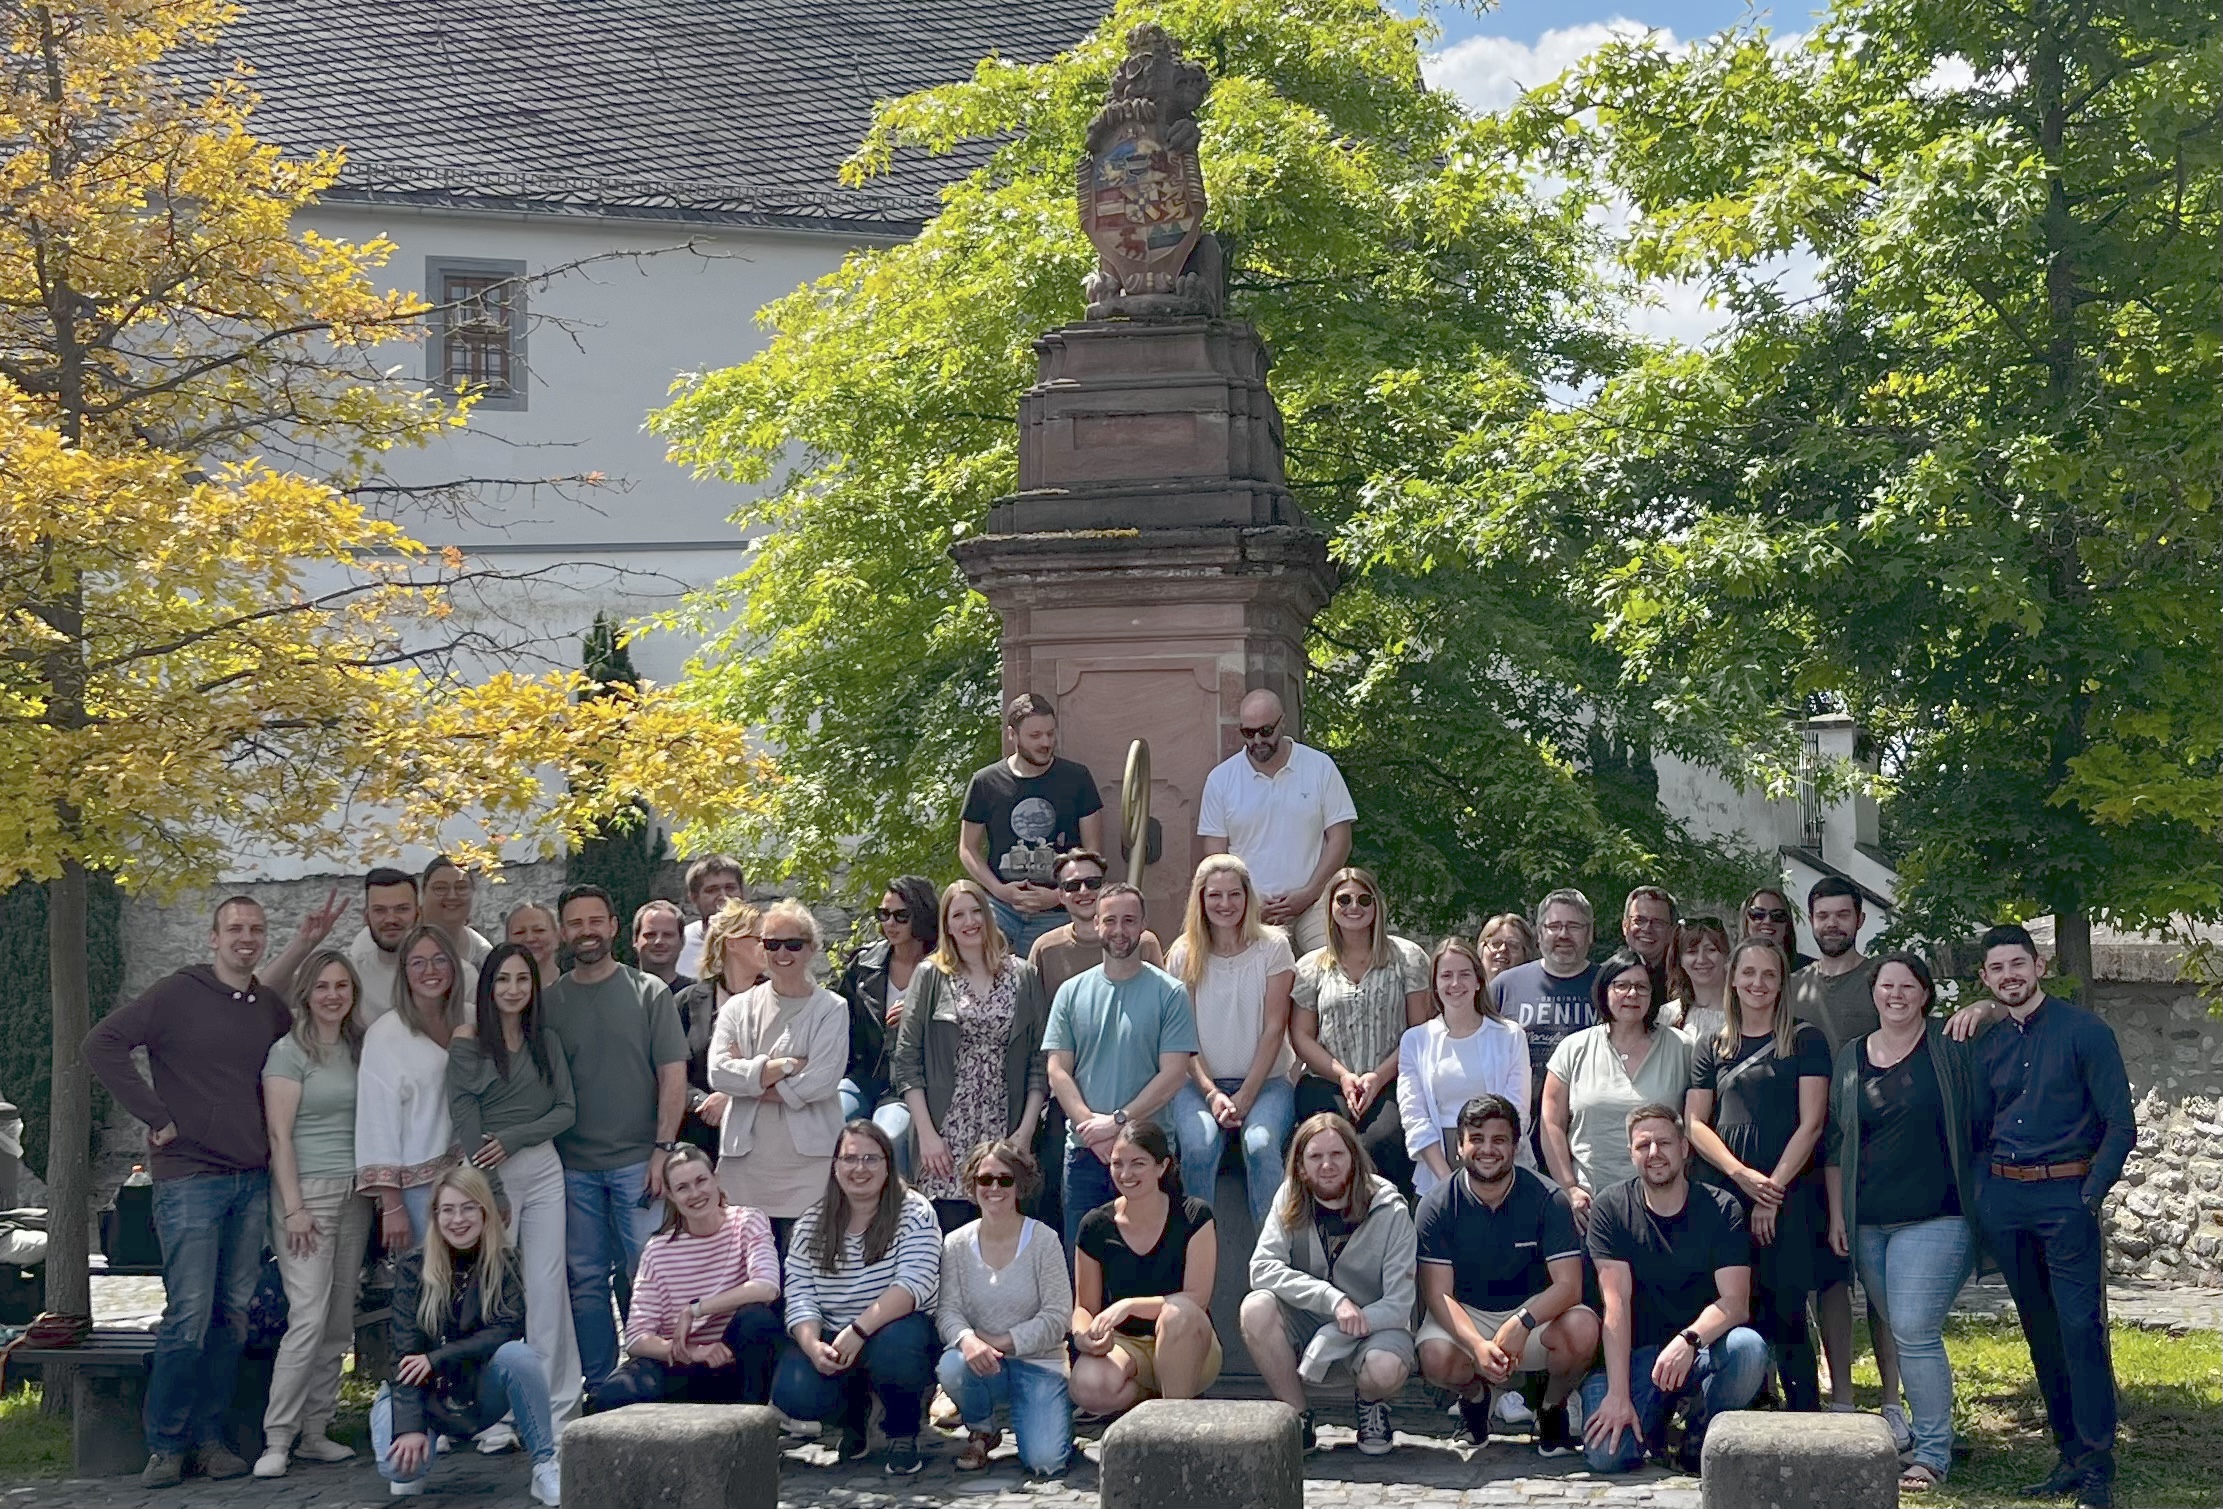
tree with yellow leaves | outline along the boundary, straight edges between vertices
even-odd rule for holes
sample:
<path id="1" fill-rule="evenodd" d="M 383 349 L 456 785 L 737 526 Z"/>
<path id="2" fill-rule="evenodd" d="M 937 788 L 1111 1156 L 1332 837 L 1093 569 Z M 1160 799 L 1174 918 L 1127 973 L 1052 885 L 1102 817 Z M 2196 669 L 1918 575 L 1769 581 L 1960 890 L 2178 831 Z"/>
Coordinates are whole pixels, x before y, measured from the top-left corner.
<path id="1" fill-rule="evenodd" d="M 47 884 L 53 1025 L 48 1308 L 86 1312 L 89 1084 L 79 1046 L 89 1026 L 85 929 L 88 874 L 158 893 L 196 882 L 238 845 L 348 857 L 475 823 L 480 855 L 525 837 L 553 845 L 646 806 L 680 821 L 742 803 L 755 772 L 739 730 L 700 718 L 650 689 L 585 697 L 579 675 L 470 677 L 446 601 L 464 566 L 363 509 L 347 489 L 377 472 L 380 454 L 463 423 L 468 409 L 398 380 L 383 344 L 421 335 L 426 306 L 373 284 L 390 243 L 351 244 L 294 229 L 292 218 L 340 173 L 336 152 L 291 161 L 248 129 L 254 97 L 243 72 L 191 89 L 163 68 L 167 53 L 216 38 L 235 12 L 214 0 L 48 0 L 7 9 L 0 144 L 0 886 L 28 877 Z"/>

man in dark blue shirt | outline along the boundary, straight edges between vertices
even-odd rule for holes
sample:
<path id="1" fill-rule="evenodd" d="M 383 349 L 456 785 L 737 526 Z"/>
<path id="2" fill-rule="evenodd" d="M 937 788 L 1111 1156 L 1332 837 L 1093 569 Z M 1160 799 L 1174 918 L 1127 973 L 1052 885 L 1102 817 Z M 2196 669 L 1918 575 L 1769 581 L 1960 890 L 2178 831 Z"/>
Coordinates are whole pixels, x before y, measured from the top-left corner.
<path id="1" fill-rule="evenodd" d="M 2076 1495 L 2077 1505 L 2105 1509 L 2112 1503 L 2117 1403 L 2104 1310 L 2104 1245 L 2098 1219 L 2101 1201 L 2120 1175 L 2136 1138 L 2132 1102 L 2119 1047 L 2111 1029 L 2097 1015 L 2042 992 L 2038 952 L 2027 930 L 2013 925 L 1991 928 L 1981 939 L 1983 981 L 2007 1017 L 1977 1043 L 1978 1219 L 2015 1300 L 2060 1457 L 2049 1477 L 2025 1490 L 2026 1496 Z"/>

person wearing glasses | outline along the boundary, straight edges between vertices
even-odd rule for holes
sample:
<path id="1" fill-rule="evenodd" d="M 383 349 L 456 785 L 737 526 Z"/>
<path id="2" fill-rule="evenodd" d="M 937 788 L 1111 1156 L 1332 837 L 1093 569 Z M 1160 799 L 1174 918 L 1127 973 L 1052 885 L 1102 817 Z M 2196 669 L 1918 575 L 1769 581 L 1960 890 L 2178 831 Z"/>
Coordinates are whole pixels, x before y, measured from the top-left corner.
<path id="1" fill-rule="evenodd" d="M 1007 1140 L 1031 1146 L 1049 1088 L 1042 1046 L 1048 1011 L 1034 968 L 1014 954 L 996 925 L 987 892 L 972 880 L 959 880 L 946 887 L 940 900 L 937 949 L 915 976 L 893 1056 L 893 1087 L 909 1107 L 918 1190 L 932 1200 L 945 1232 L 973 1219 L 972 1190 L 960 1174 L 974 1146 Z"/>
<path id="2" fill-rule="evenodd" d="M 1238 730 L 1243 747 L 1209 772 L 1199 804 L 1197 830 L 1203 854 L 1231 853 L 1244 860 L 1263 899 L 1262 920 L 1287 931 L 1294 951 L 1300 956 L 1329 942 L 1328 901 L 1331 878 L 1346 864 L 1357 813 L 1341 772 L 1327 754 L 1296 742 L 1294 722 L 1275 693 L 1259 688 L 1247 694 L 1238 707 Z"/>
<path id="3" fill-rule="evenodd" d="M 1672 893 L 1658 885 L 1640 885 L 1627 894 L 1620 924 L 1625 947 L 1641 957 L 1651 975 L 1653 1001 L 1663 1004 L 1669 999 L 1670 958 L 1680 907 Z"/>
<path id="4" fill-rule="evenodd" d="M 1398 1060 L 1404 1032 L 1430 1019 L 1433 1009 L 1428 959 L 1416 944 L 1390 933 L 1384 896 L 1371 871 L 1353 867 L 1337 871 L 1328 888 L 1334 925 L 1326 945 L 1300 958 L 1296 969 L 1289 1036 L 1294 1053 L 1308 1071 L 1295 1088 L 1295 1114 L 1300 1121 L 1327 1110 L 1342 1114 L 1354 1123 L 1376 1172 L 1409 1191 L 1414 1172 L 1397 1103 Z"/>
<path id="5" fill-rule="evenodd" d="M 1073 1290 L 1056 1231 L 1020 1212 L 1038 1185 L 1038 1164 L 1024 1147 L 1008 1141 L 979 1143 L 967 1154 L 963 1174 L 980 1216 L 945 1237 L 935 1316 L 944 1349 L 937 1371 L 943 1392 L 956 1402 L 968 1439 L 954 1466 L 960 1473 L 982 1470 L 1002 1441 L 994 1416 L 999 1403 L 1010 1415 L 1020 1463 L 1040 1480 L 1060 1477 L 1067 1468 L 1073 1448 L 1066 1337 L 1073 1310 Z"/>
<path id="6" fill-rule="evenodd" d="M 900 1176 L 911 1179 L 911 1114 L 908 1104 L 892 1088 L 894 1046 L 918 966 L 939 946 L 938 900 L 931 880 L 911 874 L 890 880 L 874 912 L 880 936 L 853 953 L 833 988 L 850 1004 L 850 1048 L 840 1089 L 843 1122 L 865 1116 L 882 1126 L 895 1146 Z"/>
<path id="7" fill-rule="evenodd" d="M 724 1001 L 712 1030 L 708 1070 L 711 1087 L 730 1097 L 720 1122 L 719 1182 L 730 1200 L 765 1212 L 783 1246 L 797 1220 L 823 1195 L 842 1122 L 839 1082 L 848 1060 L 849 1007 L 841 997 L 813 982 L 810 972 L 822 940 L 817 921 L 801 902 L 783 898 L 763 914 L 762 944 L 770 975 L 766 981 Z"/>
<path id="8" fill-rule="evenodd" d="M 689 1051 L 687 1113 L 681 1138 L 716 1158 L 722 1120 L 730 1097 L 710 1085 L 708 1074 L 710 1036 L 724 1002 L 763 983 L 769 972 L 762 941 L 763 909 L 742 899 L 729 900 L 709 920 L 701 953 L 705 975 L 674 996 L 674 1005 L 687 1041 Z"/>
<path id="9" fill-rule="evenodd" d="M 1053 998 L 1065 982 L 1104 962 L 1104 943 L 1097 926 L 1097 905 L 1110 875 L 1108 859 L 1092 849 L 1076 849 L 1059 856 L 1055 877 L 1068 920 L 1064 925 L 1036 939 L 1026 955 L 1040 975 L 1046 997 Z M 1157 969 L 1165 966 L 1165 949 L 1155 932 L 1145 928 L 1136 956 Z"/>
<path id="10" fill-rule="evenodd" d="M 445 931 L 464 965 L 476 971 L 491 950 L 492 944 L 470 924 L 475 893 L 473 877 L 445 855 L 434 856 L 422 873 L 422 920 Z"/>
<path id="11" fill-rule="evenodd" d="M 1750 894 L 1739 911 L 1740 927 L 1739 941 L 1755 938 L 1773 943 L 1785 956 L 1792 971 L 1803 969 L 1814 960 L 1797 949 L 1797 916 L 1790 908 L 1787 896 L 1778 886 L 1763 886 Z"/>
<path id="12" fill-rule="evenodd" d="M 1010 700 L 1004 718 L 1009 754 L 972 775 L 962 805 L 958 857 L 966 875 L 989 892 L 998 928 L 1022 957 L 1035 940 L 1065 922 L 1055 879 L 1057 856 L 1074 848 L 1101 850 L 1103 842 L 1103 802 L 1094 777 L 1086 766 L 1058 755 L 1058 719 L 1049 698 L 1025 692 Z"/>
<path id="13" fill-rule="evenodd" d="M 1527 1038 L 1531 1081 L 1527 1098 L 1522 1104 L 1531 1166 L 1545 1166 L 1539 1128 L 1544 1079 L 1553 1054 L 1564 1038 L 1597 1022 L 1593 1001 L 1596 970 L 1589 957 L 1595 931 L 1594 912 L 1589 899 L 1578 889 L 1566 888 L 1548 893 L 1536 908 L 1536 927 L 1543 949 L 1539 959 L 1507 970 L 1489 986 L 1499 1013 L 1520 1026 Z"/>
<path id="14" fill-rule="evenodd" d="M 1476 950 L 1481 966 L 1481 987 L 1486 993 L 1498 977 L 1513 967 L 1530 962 L 1539 956 L 1540 951 L 1534 928 L 1528 918 L 1515 911 L 1492 916 L 1477 932 Z"/>
<path id="15" fill-rule="evenodd" d="M 461 961 L 446 931 L 422 922 L 406 935 L 398 951 L 402 962 L 394 1008 L 366 1030 L 358 1072 L 355 1145 L 357 1187 L 376 1203 L 382 1240 L 387 1252 L 402 1253 L 422 1243 L 429 1219 L 434 1181 L 457 1159 L 447 1092 L 450 1041 L 467 1008 Z"/>
<path id="16" fill-rule="evenodd" d="M 932 1388 L 939 1340 L 931 1317 L 938 1293 L 943 1243 L 931 1204 L 894 1174 L 888 1136 L 875 1123 L 859 1119 L 841 1128 L 822 1196 L 797 1223 L 785 1257 L 784 1319 L 793 1344 L 778 1362 L 772 1403 L 793 1420 L 837 1422 L 836 1465 L 856 1460 L 867 1453 L 870 1408 L 877 1395 L 888 1445 L 884 1467 L 889 1476 L 914 1476 L 923 1466 L 916 1446 L 925 1394 Z"/>
<path id="17" fill-rule="evenodd" d="M 1679 922 L 1669 968 L 1670 1002 L 1661 1019 L 1684 1033 L 1694 1045 L 1718 1034 L 1726 1018 L 1727 961 L 1731 946 L 1728 932 L 1718 918 L 1706 915 Z"/>
<path id="18" fill-rule="evenodd" d="M 1597 971 L 1592 1005 L 1600 1023 L 1563 1039 L 1547 1069 L 1543 1099 L 1543 1140 L 1550 1177 L 1566 1192 L 1577 1228 L 1586 1228 L 1592 1203 L 1605 1189 L 1636 1176 L 1626 1135 L 1626 1116 L 1640 1105 L 1674 1101 L 1690 1083 L 1692 1048 L 1688 1038 L 1659 1022 L 1662 1003 L 1652 990 L 1652 973 L 1647 960 L 1632 947 L 1615 952 Z"/>

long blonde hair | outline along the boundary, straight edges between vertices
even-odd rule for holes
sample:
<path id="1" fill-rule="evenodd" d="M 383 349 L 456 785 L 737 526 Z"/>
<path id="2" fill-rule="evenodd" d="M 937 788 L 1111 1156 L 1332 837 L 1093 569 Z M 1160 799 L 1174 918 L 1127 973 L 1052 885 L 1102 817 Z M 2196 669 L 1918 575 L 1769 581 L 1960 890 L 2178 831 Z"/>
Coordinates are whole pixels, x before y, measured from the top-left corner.
<path id="1" fill-rule="evenodd" d="M 1334 965 L 1341 969 L 1346 963 L 1342 956 L 1342 930 L 1334 915 L 1332 900 L 1336 893 L 1347 885 L 1358 884 L 1368 891 L 1374 900 L 1373 917 L 1368 948 L 1364 961 L 1367 971 L 1389 965 L 1395 957 L 1391 947 L 1386 897 L 1379 882 L 1371 872 L 1361 867 L 1352 866 L 1339 869 L 1331 879 L 1324 894 L 1331 900 L 1324 950 Z"/>
<path id="2" fill-rule="evenodd" d="M 727 943 L 736 936 L 747 936 L 752 927 L 761 935 L 762 909 L 738 897 L 725 902 L 705 925 L 703 953 L 705 975 L 724 987 L 730 993 L 747 987 L 724 979 Z"/>
<path id="3" fill-rule="evenodd" d="M 1778 1056 L 1790 1053 L 1798 1024 L 1790 1009 L 1788 962 L 1782 951 L 1772 940 L 1748 937 L 1738 942 L 1729 957 L 1724 995 L 1724 1022 L 1717 1041 L 1718 1052 L 1731 1055 L 1739 1049 L 1743 1035 L 1743 1009 L 1735 981 L 1738 962 L 1745 953 L 1767 950 L 1779 965 L 1778 991 L 1771 1035 Z"/>
<path id="4" fill-rule="evenodd" d="M 352 962 L 342 950 L 322 946 L 311 953 L 298 968 L 289 986 L 293 1025 L 289 1035 L 312 1063 L 324 1063 L 328 1045 L 317 1040 L 310 996 L 316 981 L 327 967 L 336 964 L 344 970 L 350 985 L 350 1011 L 341 1023 L 340 1040 L 351 1061 L 359 1062 L 364 1031 L 362 981 Z"/>
<path id="5" fill-rule="evenodd" d="M 420 1331 L 428 1338 L 441 1335 L 457 1284 L 455 1249 L 448 1243 L 436 1217 L 441 1190 L 451 1188 L 478 1204 L 486 1217 L 472 1267 L 479 1288 L 482 1319 L 497 1319 L 508 1262 L 505 1229 L 489 1180 L 476 1167 L 464 1163 L 445 1170 L 431 1186 L 423 1251 L 421 1291 L 417 1315 Z"/>
<path id="6" fill-rule="evenodd" d="M 394 1009 L 414 1034 L 430 1038 L 432 1034 L 417 1008 L 409 982 L 408 959 L 416 944 L 427 939 L 436 942 L 447 958 L 450 971 L 450 981 L 443 1007 L 445 1021 L 451 1027 L 463 1021 L 463 1007 L 467 999 L 464 989 L 464 962 L 455 944 L 443 929 L 431 924 L 420 923 L 412 927 L 402 940 L 397 953 Z"/>
<path id="7" fill-rule="evenodd" d="M 1259 897 L 1247 864 L 1236 855 L 1224 853 L 1208 856 L 1196 867 L 1189 892 L 1182 934 L 1176 945 L 1182 952 L 1178 974 L 1194 998 L 1201 987 L 1213 952 L 1212 928 L 1204 909 L 1203 898 L 1206 885 L 1215 875 L 1232 874 L 1240 880 L 1244 895 L 1244 910 L 1237 930 L 1245 950 L 1265 937 L 1266 925 L 1261 919 Z"/>
<path id="8" fill-rule="evenodd" d="M 1000 974 L 1006 960 L 1013 952 L 996 919 L 990 896 L 986 889 L 970 878 L 961 878 L 943 887 L 937 906 L 937 942 L 929 958 L 943 978 L 953 981 L 963 977 L 966 966 L 949 927 L 949 912 L 955 900 L 962 895 L 971 895 L 980 907 L 984 926 L 982 941 L 984 966 L 992 979 Z"/>

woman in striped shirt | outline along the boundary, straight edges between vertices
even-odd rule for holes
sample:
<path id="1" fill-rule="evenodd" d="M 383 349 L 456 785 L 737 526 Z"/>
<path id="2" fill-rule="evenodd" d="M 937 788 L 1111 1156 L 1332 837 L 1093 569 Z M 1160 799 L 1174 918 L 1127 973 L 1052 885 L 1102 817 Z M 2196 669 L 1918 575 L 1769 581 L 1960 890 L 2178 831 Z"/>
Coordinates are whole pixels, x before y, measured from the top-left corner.
<path id="1" fill-rule="evenodd" d="M 917 1437 L 924 1394 L 932 1387 L 939 1342 L 931 1314 L 940 1281 L 941 1235 L 932 1205 L 894 1173 L 893 1143 L 878 1125 L 859 1117 L 841 1129 L 825 1194 L 797 1223 L 786 1254 L 785 1320 L 795 1346 L 782 1357 L 773 1385 L 773 1403 L 792 1419 L 838 1422 L 837 1464 L 865 1455 L 871 1397 L 879 1396 L 888 1443 L 886 1471 L 905 1477 L 920 1471 Z"/>
<path id="2" fill-rule="evenodd" d="M 673 1151 L 664 1167 L 668 1213 L 659 1233 L 646 1245 L 634 1282 L 625 1340 L 630 1360 L 595 1392 L 596 1411 L 649 1402 L 764 1404 L 768 1400 L 782 1329 L 775 1307 L 780 1297 L 780 1267 L 768 1217 L 752 1208 L 727 1205 L 708 1154 L 688 1144 Z"/>

